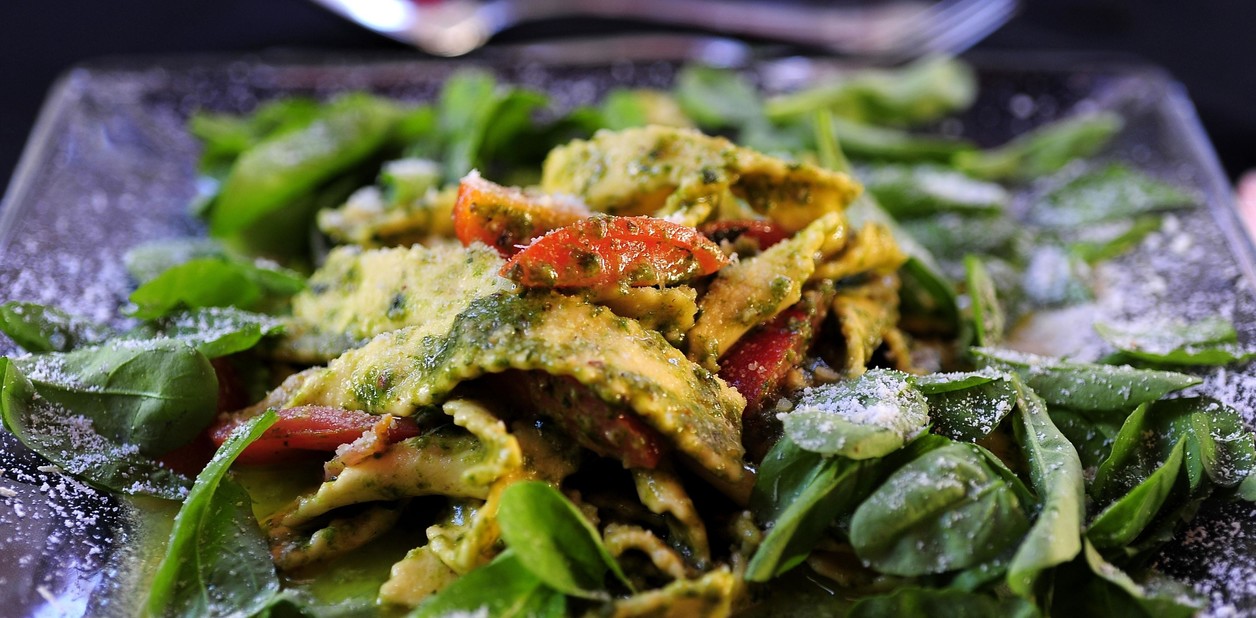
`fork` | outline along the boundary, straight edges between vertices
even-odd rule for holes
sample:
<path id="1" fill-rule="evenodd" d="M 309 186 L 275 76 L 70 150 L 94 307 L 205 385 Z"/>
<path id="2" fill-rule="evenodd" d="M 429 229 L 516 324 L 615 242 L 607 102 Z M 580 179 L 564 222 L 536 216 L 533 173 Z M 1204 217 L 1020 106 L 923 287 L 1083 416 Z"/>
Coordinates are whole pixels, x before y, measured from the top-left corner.
<path id="1" fill-rule="evenodd" d="M 314 0 L 329 9 L 372 30 L 439 56 L 463 55 L 484 45 L 492 36 L 518 24 L 567 17 L 617 18 L 668 24 L 815 46 L 849 55 L 872 57 L 888 61 L 903 60 L 933 53 L 959 53 L 1007 22 L 1017 10 L 1017 0 L 942 0 L 938 2 L 903 0 L 856 6 L 780 3 L 764 0 L 729 2 L 710 0 L 488 0 Z"/>

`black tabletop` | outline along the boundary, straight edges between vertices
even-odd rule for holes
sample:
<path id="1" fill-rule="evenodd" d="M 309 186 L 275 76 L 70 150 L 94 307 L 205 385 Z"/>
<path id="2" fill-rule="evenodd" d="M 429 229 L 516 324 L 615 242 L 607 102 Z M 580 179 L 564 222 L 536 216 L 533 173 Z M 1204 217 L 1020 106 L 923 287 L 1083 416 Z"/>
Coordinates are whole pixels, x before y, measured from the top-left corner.
<path id="1" fill-rule="evenodd" d="M 46 94 L 56 77 L 74 64 L 106 56 L 135 56 L 198 53 L 248 53 L 275 50 L 406 51 L 405 47 L 347 22 L 306 0 L 189 0 L 177 3 L 130 0 L 79 2 L 10 2 L 0 9 L 0 188 L 6 186 Z M 1021 13 L 1007 26 L 979 45 L 977 49 L 1103 51 L 1125 53 L 1166 68 L 1187 87 L 1228 172 L 1233 177 L 1256 166 L 1256 42 L 1251 33 L 1256 23 L 1256 6 L 1227 0 L 1199 0 L 1189 3 L 1166 0 L 1046 0 L 1025 2 Z M 539 26 L 505 33 L 499 40 L 512 41 L 559 33 L 559 28 Z M 592 23 L 561 25 L 563 34 L 580 28 L 623 29 L 641 26 Z"/>

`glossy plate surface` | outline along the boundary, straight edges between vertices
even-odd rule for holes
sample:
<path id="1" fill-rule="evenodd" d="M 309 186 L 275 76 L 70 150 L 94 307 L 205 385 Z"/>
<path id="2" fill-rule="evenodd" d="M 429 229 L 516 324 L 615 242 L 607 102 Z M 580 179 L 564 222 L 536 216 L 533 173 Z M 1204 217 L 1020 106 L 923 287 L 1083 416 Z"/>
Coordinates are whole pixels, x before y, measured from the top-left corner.
<path id="1" fill-rule="evenodd" d="M 23 300 L 50 304 L 100 320 L 113 320 L 131 285 L 120 260 L 127 248 L 147 240 L 204 233 L 185 208 L 196 192 L 197 145 L 183 127 L 194 109 L 246 112 L 261 100 L 288 95 L 327 96 L 362 88 L 405 100 L 430 100 L 447 74 L 470 63 L 482 64 L 510 80 L 551 92 L 562 106 L 591 103 L 614 84 L 668 87 L 681 58 L 745 64 L 768 90 L 798 87 L 843 67 L 836 60 L 795 58 L 755 61 L 737 44 L 709 41 L 668 47 L 603 43 L 540 47 L 460 61 L 419 61 L 395 58 L 176 59 L 94 64 L 70 71 L 52 92 L 0 212 L 0 301 Z M 1113 109 L 1126 117 L 1126 128 L 1101 158 L 1126 161 L 1199 192 L 1201 206 L 1171 216 L 1164 230 L 1098 273 L 1104 292 L 1093 309 L 1099 318 L 1199 317 L 1218 313 L 1234 321 L 1246 346 L 1256 340 L 1256 306 L 1252 292 L 1253 250 L 1235 216 L 1230 190 L 1182 88 L 1154 68 L 1086 58 L 1053 56 L 974 57 L 980 73 L 980 100 L 968 114 L 941 127 L 993 146 L 1028 128 L 1085 109 Z M 112 593 L 130 579 L 142 534 L 126 507 L 57 472 L 0 431 L 0 613 L 8 616 L 127 615 L 130 609 Z M 1174 540 L 1158 562 L 1163 571 L 1187 579 L 1212 600 L 1214 613 L 1256 611 L 1256 541 L 1245 532 L 1256 523 L 1256 511 L 1251 504 L 1210 505 Z M 1250 424 L 1256 405 L 1256 369 L 1246 366 L 1207 370 L 1201 390 L 1241 410 Z M 1075 315 L 1051 322 L 1041 336 L 1084 356 L 1097 342 L 1063 336 L 1063 331 L 1088 331 Z M 5 339 L 0 353 L 15 352 Z"/>

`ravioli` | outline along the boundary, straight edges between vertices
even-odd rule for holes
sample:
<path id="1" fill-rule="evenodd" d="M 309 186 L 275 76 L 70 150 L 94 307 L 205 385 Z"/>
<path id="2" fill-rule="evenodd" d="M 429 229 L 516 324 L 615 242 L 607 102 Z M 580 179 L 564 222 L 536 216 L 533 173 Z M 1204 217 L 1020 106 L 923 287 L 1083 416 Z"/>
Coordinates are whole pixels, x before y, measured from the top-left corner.
<path id="1" fill-rule="evenodd" d="M 593 210 L 619 215 L 666 214 L 688 224 L 701 223 L 703 213 L 711 214 L 733 197 L 744 201 L 749 207 L 789 231 L 796 231 L 829 212 L 838 212 L 856 198 L 862 188 L 850 176 L 804 163 L 792 163 L 738 146 L 724 138 L 708 136 L 694 130 L 656 126 L 614 131 L 599 131 L 589 140 L 576 140 L 552 150 L 543 165 L 541 189 L 550 192 L 579 195 Z"/>
<path id="2" fill-rule="evenodd" d="M 301 374 L 276 392 L 281 397 L 291 394 L 283 404 L 270 397 L 260 405 L 292 406 L 313 403 L 383 414 L 411 415 L 416 409 L 444 400 L 459 383 L 482 375 L 511 369 L 543 371 L 552 375 L 571 376 L 608 403 L 625 406 L 711 475 L 734 485 L 744 479 L 739 420 L 746 401 L 711 372 L 689 361 L 656 332 L 645 329 L 639 323 L 579 299 L 548 292 L 524 296 L 500 293 L 474 300 L 444 332 L 427 323 L 382 334 L 361 348 L 349 351 L 323 368 Z"/>
<path id="3" fill-rule="evenodd" d="M 301 362 L 325 362 L 381 333 L 421 323 L 435 332 L 447 330 L 455 317 L 474 299 L 514 288 L 514 284 L 497 274 L 504 261 L 495 251 L 480 243 L 469 247 L 449 246 L 430 248 L 417 245 L 409 248 L 362 250 L 355 247 L 343 247 L 332 250 L 324 265 L 312 276 L 306 289 L 292 299 L 293 313 L 284 338 L 277 344 L 276 355 Z"/>

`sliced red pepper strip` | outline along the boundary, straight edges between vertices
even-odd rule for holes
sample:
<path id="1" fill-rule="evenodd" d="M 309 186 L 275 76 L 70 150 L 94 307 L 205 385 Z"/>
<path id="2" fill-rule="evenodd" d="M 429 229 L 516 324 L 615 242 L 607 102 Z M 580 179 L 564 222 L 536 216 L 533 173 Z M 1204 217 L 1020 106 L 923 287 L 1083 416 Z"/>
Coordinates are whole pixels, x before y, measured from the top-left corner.
<path id="1" fill-rule="evenodd" d="M 801 363 L 827 314 L 834 294 L 829 290 L 824 291 L 814 290 L 805 294 L 802 300 L 779 314 L 772 320 L 744 336 L 721 360 L 719 376 L 747 399 L 747 405 L 742 415 L 743 444 L 756 460 L 761 459 L 780 432 L 771 399 L 777 395 L 787 374 Z"/>
<path id="2" fill-rule="evenodd" d="M 730 220 L 710 222 L 702 225 L 699 229 L 703 235 L 715 242 L 730 241 L 735 241 L 740 238 L 747 238 L 756 241 L 760 251 L 765 250 L 775 244 L 789 237 L 789 233 L 777 225 L 768 220 Z"/>
<path id="3" fill-rule="evenodd" d="M 516 188 L 502 186 L 484 179 L 477 174 L 470 174 L 461 180 L 453 214 L 454 232 L 463 245 L 469 245 L 477 240 L 497 249 L 503 257 L 509 257 L 536 238 L 549 231 L 588 217 L 590 213 L 584 205 L 575 200 L 558 197 L 529 195 Z"/>
<path id="4" fill-rule="evenodd" d="M 713 273 L 729 262 L 718 246 L 693 228 L 648 216 L 633 217 L 599 216 L 579 221 L 546 234 L 512 257 L 500 272 L 525 287 L 556 288 L 610 288 L 626 284 L 630 286 L 662 286 L 675 284 Z"/>
<path id="5" fill-rule="evenodd" d="M 381 420 L 380 416 L 359 411 L 321 406 L 299 406 L 278 411 L 278 421 L 242 452 L 236 461 L 243 464 L 262 464 L 283 462 L 303 456 L 305 451 L 320 452 L 332 452 L 342 445 L 352 442 L 374 427 Z M 413 418 L 396 416 L 385 437 L 388 444 L 419 435 L 422 429 Z M 226 417 L 210 430 L 210 437 L 215 444 L 220 446 L 244 419 Z"/>

